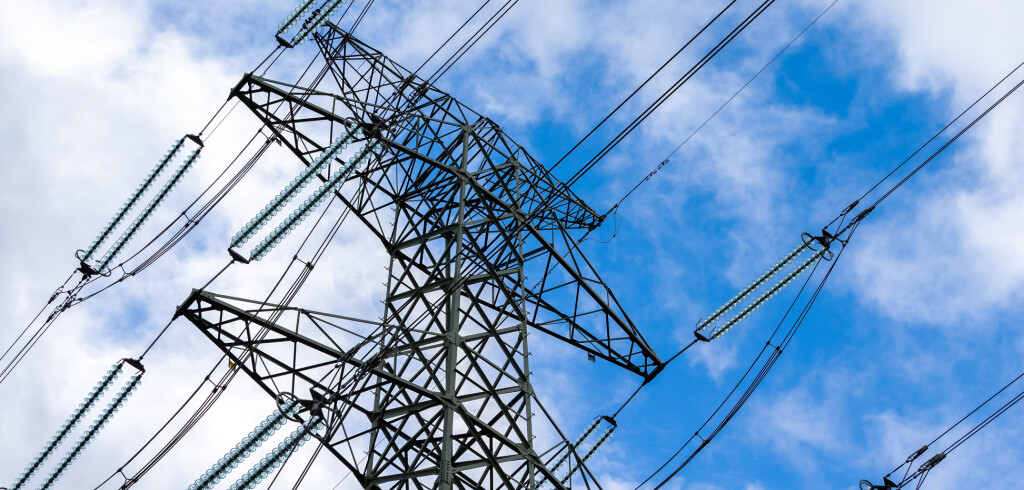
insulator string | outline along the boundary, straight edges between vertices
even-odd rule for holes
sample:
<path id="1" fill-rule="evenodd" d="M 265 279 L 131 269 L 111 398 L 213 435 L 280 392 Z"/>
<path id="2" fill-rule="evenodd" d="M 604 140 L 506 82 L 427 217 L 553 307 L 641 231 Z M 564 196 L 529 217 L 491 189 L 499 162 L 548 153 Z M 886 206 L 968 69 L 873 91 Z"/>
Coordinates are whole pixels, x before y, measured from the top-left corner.
<path id="1" fill-rule="evenodd" d="M 262 459 L 241 478 L 229 487 L 229 490 L 249 490 L 253 488 L 263 480 L 296 450 L 304 444 L 311 436 L 324 429 L 324 424 L 319 416 L 314 415 L 294 431 L 281 443 Z"/>
<path id="2" fill-rule="evenodd" d="M 10 487 L 10 490 L 19 490 L 23 488 L 35 473 L 64 441 L 107 390 L 113 383 L 122 371 L 122 363 L 115 363 L 107 372 L 62 425 L 57 432 L 47 443 L 23 472 Z"/>
<path id="3" fill-rule="evenodd" d="M 356 126 L 346 130 L 344 134 L 339 136 L 316 160 L 308 166 L 297 176 L 251 220 L 232 237 L 230 246 L 234 248 L 241 247 L 303 189 L 308 185 L 310 181 L 333 161 L 341 151 L 345 149 L 353 139 L 359 137 L 360 131 Z"/>
<path id="4" fill-rule="evenodd" d="M 295 210 L 272 232 L 251 251 L 250 260 L 261 260 L 292 231 L 313 211 L 329 198 L 331 198 L 350 175 L 367 161 L 380 143 L 373 139 L 362 150 L 352 157 L 346 165 L 340 166 L 330 178 L 325 182 Z"/>
<path id="5" fill-rule="evenodd" d="M 97 270 L 102 271 L 107 270 L 112 261 L 119 255 L 123 248 L 136 234 L 170 193 L 180 182 L 184 176 L 198 159 L 202 148 L 197 148 L 188 157 L 165 184 L 159 193 L 154 197 L 143 211 L 123 234 L 107 253 L 98 265 Z"/>
<path id="6" fill-rule="evenodd" d="M 154 182 L 182 148 L 186 138 L 182 137 L 177 141 L 158 163 L 156 167 L 150 172 L 125 203 L 96 238 L 93 243 L 85 252 L 81 258 L 83 263 L 87 263 L 99 247 L 109 236 L 112 232 L 122 221 L 135 205 L 148 190 Z"/>
<path id="7" fill-rule="evenodd" d="M 131 376 L 115 397 L 99 415 L 90 426 L 52 471 L 40 487 L 40 490 L 45 490 L 51 487 L 56 482 L 92 441 L 95 437 L 107 424 L 113 416 L 138 387 L 143 373 L 139 372 Z"/>
<path id="8" fill-rule="evenodd" d="M 187 490 L 210 490 L 270 437 L 285 423 L 287 419 L 294 416 L 300 407 L 293 400 L 289 400 L 282 406 L 282 410 L 276 410 L 256 427 L 192 484 Z"/>

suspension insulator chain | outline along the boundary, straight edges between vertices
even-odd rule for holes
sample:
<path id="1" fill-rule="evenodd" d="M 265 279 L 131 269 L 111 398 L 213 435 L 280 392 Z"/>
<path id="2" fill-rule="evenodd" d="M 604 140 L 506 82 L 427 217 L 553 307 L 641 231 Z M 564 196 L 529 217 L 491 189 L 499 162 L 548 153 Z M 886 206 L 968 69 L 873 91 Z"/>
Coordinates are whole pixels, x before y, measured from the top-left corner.
<path id="1" fill-rule="evenodd" d="M 705 341 L 714 340 L 733 328 L 809 269 L 820 259 L 830 260 L 831 254 L 829 246 L 836 237 L 829 235 L 822 237 L 815 237 L 805 234 L 805 242 L 781 260 L 708 317 L 698 323 L 695 334 L 698 339 Z M 739 307 L 739 311 L 729 319 L 717 325 L 727 314 Z M 787 274 L 775 282 L 771 281 L 788 268 Z M 821 249 L 814 249 L 815 244 L 820 245 Z M 805 260 L 799 261 L 802 256 L 806 256 Z M 710 328 L 710 333 L 703 332 Z"/>
<path id="2" fill-rule="evenodd" d="M 156 166 L 137 188 L 97 237 L 91 246 L 84 253 L 80 258 L 83 263 L 87 263 L 96 251 L 124 219 L 131 210 L 148 190 L 154 182 L 182 148 L 186 138 L 182 137 L 181 139 L 177 140 Z"/>
<path id="3" fill-rule="evenodd" d="M 51 487 L 79 456 L 84 449 L 90 444 L 95 437 L 106 425 L 127 399 L 137 388 L 141 381 L 143 372 L 139 372 L 131 377 L 115 397 L 100 414 L 87 430 L 52 471 L 45 482 L 40 486 L 40 490 L 45 490 Z"/>
<path id="4" fill-rule="evenodd" d="M 200 147 L 193 151 L 165 184 L 158 194 L 154 197 L 143 211 L 132 224 L 121 236 L 112 248 L 107 253 L 98 266 L 99 271 L 107 270 L 110 265 L 128 243 L 145 223 L 157 208 L 180 181 L 198 159 L 202 148 Z"/>
<path id="5" fill-rule="evenodd" d="M 282 411 L 276 410 L 262 422 L 239 443 L 227 453 L 213 466 L 188 487 L 188 490 L 210 490 L 225 477 L 256 449 L 279 429 L 289 417 L 295 416 L 300 406 L 291 399 L 282 406 Z"/>
<path id="6" fill-rule="evenodd" d="M 312 8 L 316 0 L 306 0 L 302 3 L 291 12 L 279 26 L 277 33 L 279 35 L 283 34 L 291 29 L 297 22 L 299 18 L 307 16 Z"/>
<path id="7" fill-rule="evenodd" d="M 573 450 L 583 444 L 598 427 L 602 419 L 598 416 L 592 423 L 574 443 L 570 444 L 567 441 L 567 445 L 563 451 L 560 451 L 561 455 L 555 463 L 550 469 L 552 473 L 556 472 L 572 454 Z"/>
<path id="8" fill-rule="evenodd" d="M 228 490 L 248 490 L 253 488 L 284 462 L 291 454 L 301 446 L 315 433 L 323 430 L 324 425 L 320 417 L 315 415 L 294 431 L 281 443 L 262 459 L 241 478 L 232 485 Z"/>
<path id="9" fill-rule="evenodd" d="M 815 262 L 825 256 L 827 249 L 822 249 L 807 259 L 780 281 L 773 286 L 722 326 L 713 331 L 710 337 L 712 340 L 717 338 L 731 329 L 750 314 L 761 306 L 768 300 L 791 283 L 804 272 L 810 268 Z"/>
<path id="10" fill-rule="evenodd" d="M 616 427 L 616 423 L 613 417 L 609 416 L 602 416 L 596 418 L 573 444 L 566 441 L 566 447 L 557 453 L 558 459 L 549 469 L 552 474 L 557 473 L 559 469 L 566 463 L 579 448 L 584 447 L 585 444 L 598 429 L 602 421 L 607 421 L 610 425 L 608 429 L 593 443 L 583 457 L 578 457 L 580 463 L 574 466 L 571 462 L 569 472 L 560 480 L 564 485 L 576 470 L 581 465 L 591 457 L 598 448 L 604 444 Z M 540 487 L 546 480 L 541 480 L 534 483 L 536 487 Z"/>
<path id="11" fill-rule="evenodd" d="M 10 487 L 10 490 L 19 490 L 24 487 L 31 478 L 74 429 L 97 401 L 113 383 L 122 371 L 122 364 L 118 363 L 112 366 L 66 421 L 62 425 L 21 475 L 15 481 Z"/>
<path id="12" fill-rule="evenodd" d="M 574 465 L 570 464 L 570 471 L 560 480 L 563 486 L 567 484 L 576 471 L 578 471 L 611 437 L 617 425 L 611 425 L 600 437 L 597 441 L 584 455 L 580 460 L 578 464 Z"/>
<path id="13" fill-rule="evenodd" d="M 364 163 L 372 154 L 379 144 L 377 140 L 371 140 L 362 150 L 351 157 L 348 163 L 338 168 L 333 175 L 302 204 L 294 211 L 272 232 L 251 251 L 250 260 L 261 260 L 293 230 L 299 224 L 324 202 L 335 193 L 354 171 Z"/>
<path id="14" fill-rule="evenodd" d="M 359 136 L 360 132 L 358 128 L 354 127 L 340 136 L 311 164 L 300 174 L 253 218 L 233 236 L 230 246 L 235 249 L 242 246 L 300 192 L 312 179 L 332 162 L 338 154 L 346 148 L 353 139 Z"/>
<path id="15" fill-rule="evenodd" d="M 344 0 L 330 0 L 318 11 L 314 11 L 312 16 L 304 23 L 302 27 L 291 40 L 291 45 L 293 46 L 301 44 L 305 42 L 313 32 L 327 22 L 334 13 L 345 3 Z"/>
<path id="16" fill-rule="evenodd" d="M 791 263 L 809 247 L 809 243 L 806 242 L 795 249 L 788 255 L 772 267 L 739 293 L 706 318 L 699 323 L 698 330 L 702 331 L 726 314 L 751 294 L 762 286 L 768 281 Z"/>

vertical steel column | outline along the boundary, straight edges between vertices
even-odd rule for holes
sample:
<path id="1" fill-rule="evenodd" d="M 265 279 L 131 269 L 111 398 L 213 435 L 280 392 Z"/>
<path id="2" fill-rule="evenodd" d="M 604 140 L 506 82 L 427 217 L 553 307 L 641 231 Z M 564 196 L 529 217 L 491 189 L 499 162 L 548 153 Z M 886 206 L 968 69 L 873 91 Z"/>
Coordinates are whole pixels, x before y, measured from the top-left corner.
<path id="1" fill-rule="evenodd" d="M 522 199 L 522 164 L 516 159 L 512 161 L 514 171 L 515 185 L 514 190 L 515 202 L 513 210 L 516 224 L 516 240 L 515 247 L 518 273 L 516 286 L 519 297 L 519 308 L 521 312 L 525 312 L 527 307 L 526 298 L 524 244 L 525 240 L 524 231 L 526 226 L 525 217 L 518 204 Z M 533 391 L 530 379 L 530 373 L 528 338 L 528 325 L 525 316 L 520 323 L 520 345 L 523 362 L 522 368 L 524 377 L 521 381 L 526 392 L 524 417 L 526 421 L 526 431 L 527 439 L 532 446 L 534 438 L 532 404 Z M 531 459 L 528 463 L 528 488 L 532 490 L 536 489 L 536 466 Z"/>
<path id="2" fill-rule="evenodd" d="M 463 174 L 458 177 L 459 197 L 459 204 L 455 229 L 452 236 L 453 246 L 448 248 L 453 254 L 449 259 L 449 278 L 454 287 L 449 293 L 449 304 L 447 310 L 447 323 L 445 343 L 446 354 L 445 377 L 447 402 L 444 409 L 444 432 L 438 484 L 439 490 L 450 490 L 453 484 L 454 472 L 452 463 L 453 453 L 454 420 L 455 416 L 454 405 L 458 403 L 456 396 L 457 389 L 456 381 L 459 376 L 457 371 L 459 342 L 462 268 L 463 246 L 466 200 L 466 173 L 468 169 L 469 137 L 472 127 L 467 125 L 462 128 L 462 156 L 460 168 Z"/>

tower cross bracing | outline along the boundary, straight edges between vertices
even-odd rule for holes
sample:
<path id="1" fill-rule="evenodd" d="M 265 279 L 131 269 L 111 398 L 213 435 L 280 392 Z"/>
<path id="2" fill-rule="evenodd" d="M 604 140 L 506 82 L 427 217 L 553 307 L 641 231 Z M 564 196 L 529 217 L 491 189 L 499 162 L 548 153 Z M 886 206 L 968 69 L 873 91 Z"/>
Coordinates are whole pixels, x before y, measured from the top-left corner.
<path id="1" fill-rule="evenodd" d="M 273 396 L 293 396 L 303 401 L 303 415 L 316 410 L 328 426 L 320 436 L 327 450 L 340 460 L 364 488 L 561 488 L 598 486 L 588 471 L 575 471 L 565 485 L 548 467 L 569 440 L 540 403 L 531 385 L 529 333 L 539 331 L 649 380 L 664 366 L 576 244 L 581 235 L 598 226 L 603 218 L 554 177 L 498 126 L 330 23 L 315 35 L 321 59 L 311 78 L 291 84 L 247 74 L 231 92 L 307 167 L 347 127 L 360 126 L 365 139 L 380 143 L 369 163 L 353 174 L 335 197 L 381 242 L 389 257 L 382 319 L 364 320 L 195 290 L 177 312 L 192 322 L 259 386 Z M 561 441 L 537 448 L 537 431 L 556 434 Z M 337 161 L 317 175 L 326 182 Z M 579 454 L 571 455 L 569 467 L 582 465 Z"/>

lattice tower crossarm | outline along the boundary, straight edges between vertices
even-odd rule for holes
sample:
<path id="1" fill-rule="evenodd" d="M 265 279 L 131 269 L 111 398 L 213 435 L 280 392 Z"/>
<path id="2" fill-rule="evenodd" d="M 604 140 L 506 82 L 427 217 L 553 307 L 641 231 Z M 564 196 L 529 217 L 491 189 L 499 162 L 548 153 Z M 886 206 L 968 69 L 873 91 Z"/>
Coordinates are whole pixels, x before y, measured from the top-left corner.
<path id="1" fill-rule="evenodd" d="M 380 240 L 390 258 L 382 321 L 367 321 L 195 291 L 178 310 L 272 396 L 287 392 L 309 397 L 303 406 L 325 420 L 327 428 L 319 437 L 365 488 L 471 488 L 600 487 L 585 470 L 563 485 L 534 447 L 537 424 L 545 424 L 565 438 L 538 404 L 530 379 L 528 330 L 545 333 L 649 380 L 664 366 L 576 245 L 579 234 L 600 224 L 600 217 L 497 126 L 331 24 L 315 35 L 323 63 L 313 80 L 287 84 L 247 74 L 232 93 L 307 166 L 350 124 L 360 124 L 366 137 L 382 143 L 372 159 L 335 196 Z M 269 321 L 271 315 L 294 315 L 295 320 Z M 333 170 L 328 167 L 317 176 L 325 181 Z"/>

